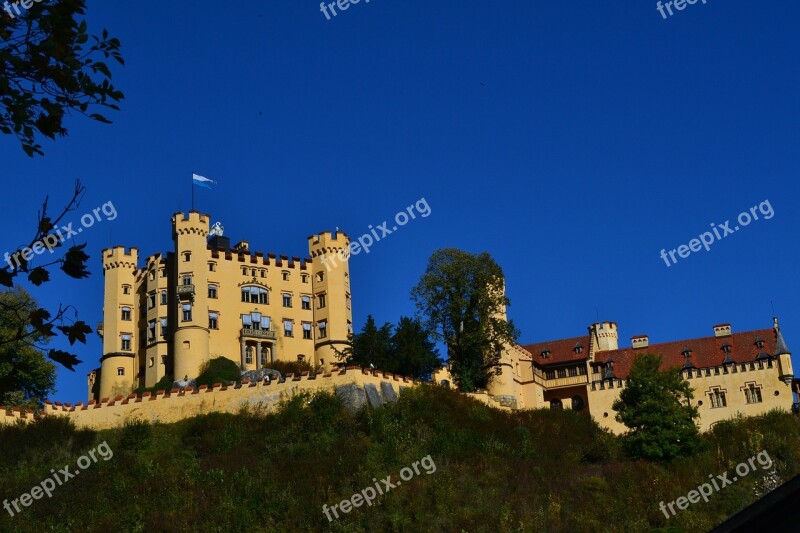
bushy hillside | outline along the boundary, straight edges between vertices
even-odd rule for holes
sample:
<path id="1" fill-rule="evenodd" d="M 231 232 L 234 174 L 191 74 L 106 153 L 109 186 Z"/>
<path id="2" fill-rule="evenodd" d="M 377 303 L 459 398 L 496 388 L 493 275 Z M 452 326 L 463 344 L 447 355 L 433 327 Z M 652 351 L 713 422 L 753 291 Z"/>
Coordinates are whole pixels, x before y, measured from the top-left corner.
<path id="1" fill-rule="evenodd" d="M 326 394 L 293 398 L 276 414 L 207 415 L 172 425 L 139 424 L 104 432 L 77 431 L 60 419 L 45 420 L 32 426 L 0 429 L 0 499 L 13 500 L 67 465 L 77 471 L 76 460 L 105 441 L 114 454 L 108 461 L 102 457 L 59 486 L 12 517 L 0 508 L 0 531 L 493 531 L 705 531 L 753 501 L 779 478 L 786 481 L 800 472 L 800 424 L 795 416 L 777 413 L 718 425 L 705 439 L 703 454 L 668 466 L 625 459 L 619 439 L 602 431 L 585 416 L 568 411 L 500 412 L 440 387 L 426 386 L 405 391 L 398 404 L 350 415 L 334 396 Z M 670 502 L 765 450 L 774 464 L 767 470 L 760 466 L 747 476 L 667 519 L 659 508 L 659 501 Z M 366 496 L 388 476 L 394 488 L 343 514 L 340 502 L 358 492 Z M 329 510 L 339 503 L 338 518 Z M 327 504 L 331 522 L 322 511 Z M 405 482 L 397 483 L 404 468 Z"/>

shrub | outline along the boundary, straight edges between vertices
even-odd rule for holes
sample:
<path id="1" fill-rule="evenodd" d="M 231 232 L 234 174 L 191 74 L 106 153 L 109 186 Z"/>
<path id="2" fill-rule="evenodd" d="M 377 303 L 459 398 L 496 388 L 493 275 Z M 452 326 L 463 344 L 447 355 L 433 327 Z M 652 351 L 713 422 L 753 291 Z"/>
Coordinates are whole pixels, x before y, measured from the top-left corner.
<path id="1" fill-rule="evenodd" d="M 226 357 L 217 357 L 206 362 L 201 369 L 201 374 L 195 379 L 197 386 L 206 385 L 210 387 L 216 383 L 226 384 L 232 381 L 239 381 L 241 374 L 240 369 L 238 365 Z"/>
<path id="2" fill-rule="evenodd" d="M 128 421 L 122 429 L 122 433 L 120 443 L 121 448 L 128 450 L 140 450 L 145 449 L 149 446 L 152 439 L 152 430 L 151 426 L 147 421 L 141 420 Z"/>
<path id="3" fill-rule="evenodd" d="M 284 375 L 291 373 L 292 374 L 298 375 L 304 372 L 315 373 L 315 368 L 310 363 L 303 361 L 304 362 L 290 361 L 276 361 L 268 364 L 268 368 L 279 371 Z"/>

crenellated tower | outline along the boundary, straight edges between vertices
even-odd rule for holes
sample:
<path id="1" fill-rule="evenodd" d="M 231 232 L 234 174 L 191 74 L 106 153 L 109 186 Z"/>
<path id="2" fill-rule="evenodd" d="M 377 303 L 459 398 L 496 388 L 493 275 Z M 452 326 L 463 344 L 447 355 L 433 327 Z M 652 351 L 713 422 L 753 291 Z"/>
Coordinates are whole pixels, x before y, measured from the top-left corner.
<path id="1" fill-rule="evenodd" d="M 316 364 L 321 365 L 326 371 L 339 360 L 336 354 L 351 345 L 348 336 L 352 331 L 352 317 L 349 268 L 350 240 L 344 232 L 324 232 L 309 237 L 309 250 L 312 260 L 312 277 L 315 353 Z"/>
<path id="2" fill-rule="evenodd" d="M 138 248 L 132 248 L 128 251 L 123 247 L 118 246 L 102 251 L 102 261 L 104 276 L 105 303 L 103 313 L 102 335 L 103 339 L 103 353 L 101 360 L 99 398 L 112 398 L 118 395 L 127 395 L 135 388 L 136 374 L 138 367 L 136 353 L 139 331 L 137 320 L 136 272 L 138 257 Z"/>
<path id="3" fill-rule="evenodd" d="M 172 231 L 175 248 L 171 282 L 175 288 L 176 301 L 169 303 L 175 306 L 175 325 L 171 328 L 174 332 L 173 350 L 174 364 L 174 379 L 179 380 L 187 376 L 191 379 L 198 376 L 201 365 L 209 359 L 208 296 L 207 239 L 209 232 L 209 216 L 191 210 L 188 214 L 176 213 L 172 218 Z"/>

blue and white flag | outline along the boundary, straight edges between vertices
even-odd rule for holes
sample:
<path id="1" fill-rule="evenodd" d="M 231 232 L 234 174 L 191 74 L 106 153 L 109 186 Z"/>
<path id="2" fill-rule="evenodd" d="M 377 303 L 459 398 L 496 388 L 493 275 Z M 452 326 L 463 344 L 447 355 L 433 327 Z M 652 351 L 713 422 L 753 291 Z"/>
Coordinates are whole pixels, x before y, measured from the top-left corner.
<path id="1" fill-rule="evenodd" d="M 193 173 L 192 181 L 193 179 L 193 184 L 208 189 L 212 189 L 211 185 L 215 185 L 216 182 L 205 177 Z"/>

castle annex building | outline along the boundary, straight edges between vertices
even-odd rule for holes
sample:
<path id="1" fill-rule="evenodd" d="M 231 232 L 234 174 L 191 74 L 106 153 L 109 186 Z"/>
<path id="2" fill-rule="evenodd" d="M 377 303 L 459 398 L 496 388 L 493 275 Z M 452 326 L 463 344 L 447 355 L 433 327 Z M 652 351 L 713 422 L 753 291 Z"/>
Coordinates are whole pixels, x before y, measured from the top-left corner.
<path id="1" fill-rule="evenodd" d="M 601 425 L 617 433 L 626 431 L 625 426 L 616 421 L 612 405 L 625 385 L 633 362 L 637 356 L 648 352 L 662 357 L 664 368 L 678 368 L 694 390 L 694 403 L 699 409 L 701 430 L 706 430 L 714 423 L 737 415 L 752 416 L 774 409 L 791 410 L 793 403 L 793 372 L 790 352 L 781 333 L 778 319 L 774 317 L 772 328 L 738 333 L 733 332 L 730 323 L 713 326 L 713 336 L 650 345 L 648 335 L 637 335 L 631 338 L 631 347 L 619 349 L 617 324 L 613 322 L 596 323 L 589 327 L 587 335 L 571 338 L 511 347 L 504 353 L 502 373 L 490 386 L 488 392 L 498 403 L 517 408 L 536 408 L 571 409 L 589 414 Z M 448 379 L 445 372 L 441 372 L 435 379 Z"/>
<path id="2" fill-rule="evenodd" d="M 173 251 L 148 257 L 140 267 L 137 248 L 112 247 L 103 251 L 104 291 L 103 322 L 97 327 L 103 341 L 101 367 L 88 374 L 89 399 L 126 396 L 139 386 L 152 387 L 167 374 L 177 380 L 197 377 L 203 363 L 212 358 L 224 356 L 239 364 L 242 370 L 256 370 L 274 361 L 305 361 L 327 370 L 336 359 L 336 351 L 344 348 L 352 331 L 352 320 L 349 269 L 347 262 L 340 262 L 336 269 L 326 270 L 323 261 L 325 254 L 336 254 L 349 247 L 350 239 L 343 232 L 325 232 L 308 237 L 309 259 L 251 251 L 246 240 L 232 246 L 218 223 L 210 228 L 210 217 L 195 211 L 172 216 Z"/>

